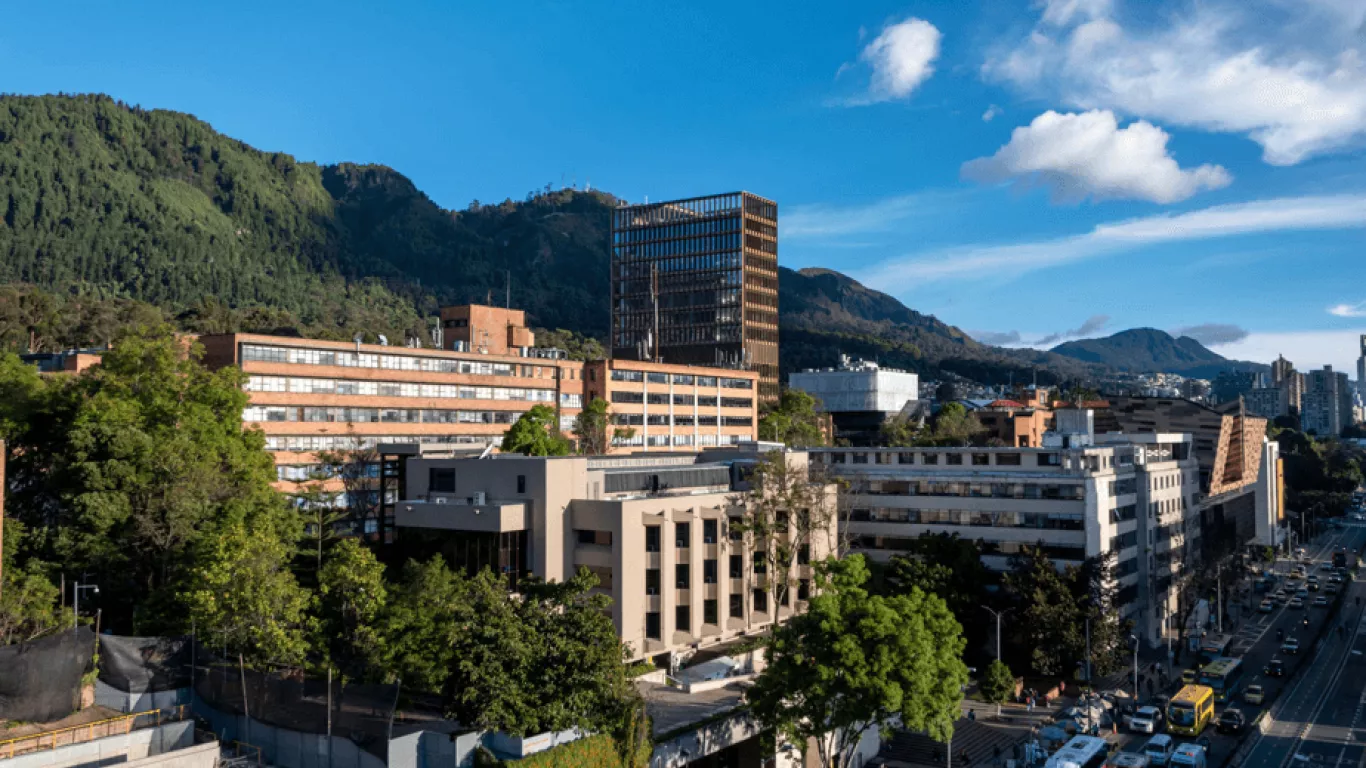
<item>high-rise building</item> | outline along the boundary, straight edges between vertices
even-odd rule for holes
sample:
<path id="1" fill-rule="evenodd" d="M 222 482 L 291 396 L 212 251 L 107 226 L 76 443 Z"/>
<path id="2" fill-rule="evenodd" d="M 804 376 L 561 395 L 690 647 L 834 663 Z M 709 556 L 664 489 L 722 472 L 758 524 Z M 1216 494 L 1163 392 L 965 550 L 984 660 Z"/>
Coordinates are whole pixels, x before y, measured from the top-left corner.
<path id="1" fill-rule="evenodd" d="M 1366 399 L 1366 334 L 1362 334 L 1359 340 L 1361 353 L 1357 362 L 1357 388 L 1359 393 Z"/>
<path id="2" fill-rule="evenodd" d="M 1305 375 L 1305 388 L 1302 398 L 1301 423 L 1304 430 L 1322 436 L 1336 436 L 1347 426 L 1351 424 L 1353 419 L 1351 391 L 1347 374 L 1333 372 L 1331 366 L 1325 366 L 1322 371 L 1313 371 Z"/>
<path id="3" fill-rule="evenodd" d="M 1292 413 L 1297 414 L 1301 411 L 1304 386 L 1304 376 L 1295 370 L 1293 363 L 1287 360 L 1282 356 L 1278 356 L 1277 360 L 1273 362 L 1271 367 L 1272 387 L 1279 388 L 1285 401 L 1286 413 Z"/>
<path id="4" fill-rule="evenodd" d="M 1225 371 L 1218 374 L 1212 385 L 1211 394 L 1211 401 L 1216 404 L 1226 403 L 1235 401 L 1241 396 L 1245 396 L 1253 389 L 1265 386 L 1265 377 L 1263 373 L 1247 371 Z"/>
<path id="5" fill-rule="evenodd" d="M 613 358 L 655 361 L 675 365 L 698 365 L 752 369 L 759 373 L 759 399 L 770 401 L 778 396 L 778 307 L 777 204 L 744 191 L 704 197 L 619 207 L 613 217 L 611 277 L 611 345 Z"/>

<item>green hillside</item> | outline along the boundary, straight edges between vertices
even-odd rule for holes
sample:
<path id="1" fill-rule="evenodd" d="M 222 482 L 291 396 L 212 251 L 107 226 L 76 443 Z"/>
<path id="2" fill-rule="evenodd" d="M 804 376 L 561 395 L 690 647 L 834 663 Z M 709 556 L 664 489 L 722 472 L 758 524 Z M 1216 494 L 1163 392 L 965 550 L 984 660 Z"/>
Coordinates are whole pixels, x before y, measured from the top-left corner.
<path id="1" fill-rule="evenodd" d="M 609 319 L 607 285 L 610 218 L 616 199 L 607 194 L 548 189 L 525 198 L 449 212 L 437 205 L 401 174 L 387 167 L 346 164 L 323 166 L 252 148 L 183 113 L 131 107 L 104 96 L 0 96 L 0 285 L 0 346 L 48 350 L 103 342 L 122 325 L 162 316 L 187 330 L 213 332 L 241 330 L 346 338 L 358 332 L 400 340 L 405 333 L 420 333 L 441 303 L 501 301 L 510 283 L 512 305 L 525 309 L 535 327 L 566 330 L 557 338 L 587 350 L 582 337 L 605 338 Z M 832 365 L 842 351 L 931 374 L 948 371 L 983 381 L 1025 380 L 1039 368 L 1042 381 L 1085 377 L 1102 368 L 1048 353 L 999 349 L 979 344 L 958 330 L 831 270 L 783 271 L 780 280 L 783 369 Z"/>

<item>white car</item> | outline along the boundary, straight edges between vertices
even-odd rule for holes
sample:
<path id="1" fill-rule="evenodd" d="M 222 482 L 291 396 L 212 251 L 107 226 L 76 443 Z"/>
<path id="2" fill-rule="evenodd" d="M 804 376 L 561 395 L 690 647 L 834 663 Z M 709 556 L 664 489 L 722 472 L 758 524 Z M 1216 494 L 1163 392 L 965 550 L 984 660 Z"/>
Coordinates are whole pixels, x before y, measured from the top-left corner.
<path id="1" fill-rule="evenodd" d="M 1138 708 L 1130 720 L 1129 726 L 1131 730 L 1138 733 L 1151 734 L 1155 733 L 1158 728 L 1162 716 L 1160 710 L 1152 706 L 1143 706 Z"/>

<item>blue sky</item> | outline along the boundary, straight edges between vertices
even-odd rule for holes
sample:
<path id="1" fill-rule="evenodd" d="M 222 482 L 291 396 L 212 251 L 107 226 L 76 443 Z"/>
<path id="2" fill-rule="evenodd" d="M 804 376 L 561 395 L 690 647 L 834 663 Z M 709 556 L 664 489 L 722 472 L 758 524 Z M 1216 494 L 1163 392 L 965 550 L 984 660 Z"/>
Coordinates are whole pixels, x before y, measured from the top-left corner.
<path id="1" fill-rule="evenodd" d="M 1226 355 L 1267 360 L 1282 351 L 1303 369 L 1328 363 L 1351 372 L 1357 333 L 1366 332 L 1366 6 L 1362 0 L 1096 0 L 821 3 L 639 3 L 239 2 L 211 12 L 176 2 L 17 3 L 0 27 L 0 89 L 14 93 L 103 92 L 139 105 L 188 111 L 254 146 L 320 162 L 352 161 L 390 164 L 447 208 L 514 197 L 545 185 L 589 184 L 635 202 L 744 188 L 779 201 L 782 264 L 836 268 L 987 340 L 1028 345 L 1140 326 L 1188 330 Z"/>

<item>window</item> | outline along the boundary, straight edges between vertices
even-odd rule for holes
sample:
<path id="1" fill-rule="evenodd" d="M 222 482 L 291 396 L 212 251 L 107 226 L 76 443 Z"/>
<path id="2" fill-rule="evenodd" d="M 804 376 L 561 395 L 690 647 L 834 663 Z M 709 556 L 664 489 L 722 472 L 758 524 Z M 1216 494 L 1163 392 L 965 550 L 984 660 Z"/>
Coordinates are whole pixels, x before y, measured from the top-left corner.
<path id="1" fill-rule="evenodd" d="M 691 633 L 691 625 L 690 606 L 686 605 L 680 605 L 675 607 L 675 632 Z"/>
<path id="2" fill-rule="evenodd" d="M 797 599 L 803 601 L 809 600 L 810 594 L 810 580 L 806 579 L 800 579 L 798 585 L 798 590 Z"/>
<path id="3" fill-rule="evenodd" d="M 526 475 L 517 475 L 517 494 L 526 494 Z"/>
<path id="4" fill-rule="evenodd" d="M 810 562 L 810 544 L 802 544 L 799 548 L 797 555 L 797 561 L 799 565 L 808 565 Z"/>
<path id="5" fill-rule="evenodd" d="M 713 519 L 703 521 L 703 532 L 704 544 L 717 544 L 718 521 Z"/>
<path id="6" fill-rule="evenodd" d="M 646 526 L 645 533 L 645 548 L 647 553 L 661 551 L 661 526 Z"/>
<path id="7" fill-rule="evenodd" d="M 988 466 L 990 463 L 990 455 L 983 453 L 974 453 L 972 456 L 972 466 Z"/>
<path id="8" fill-rule="evenodd" d="M 729 539 L 732 541 L 739 541 L 743 540 L 743 530 L 741 526 L 737 525 L 733 519 L 732 519 L 729 526 Z"/>
<path id="9" fill-rule="evenodd" d="M 718 623 L 719 619 L 718 614 L 718 601 L 714 599 L 704 600 L 704 615 L 703 620 L 705 624 L 710 624 L 714 625 Z"/>
<path id="10" fill-rule="evenodd" d="M 752 560 L 755 574 L 763 574 L 767 573 L 767 563 L 765 554 L 761 551 L 755 552 Z"/>
<path id="11" fill-rule="evenodd" d="M 733 594 L 729 596 L 729 616 L 736 618 L 743 618 L 744 612 L 743 599 L 742 595 Z"/>
<path id="12" fill-rule="evenodd" d="M 688 564 L 676 564 L 675 568 L 676 582 L 676 588 L 681 589 L 688 589 L 690 585 L 690 573 Z"/>
<path id="13" fill-rule="evenodd" d="M 611 531 L 604 531 L 580 529 L 576 531 L 578 543 L 586 545 L 597 545 L 611 547 L 613 540 L 613 536 Z"/>
<path id="14" fill-rule="evenodd" d="M 455 472 L 454 468 L 429 468 L 429 485 L 428 490 L 432 493 L 454 493 L 456 488 L 455 476 Z"/>
<path id="15" fill-rule="evenodd" d="M 735 579 L 743 578 L 743 559 L 741 555 L 730 555 L 729 562 L 729 568 L 730 578 Z"/>
<path id="16" fill-rule="evenodd" d="M 928 465 L 939 465 L 939 454 L 935 453 L 928 453 L 926 454 L 922 454 L 923 464 Z"/>
<path id="17" fill-rule="evenodd" d="M 996 456 L 996 464 L 999 466 L 1021 466 L 1021 456 L 1017 453 L 1003 453 Z"/>
<path id="18" fill-rule="evenodd" d="M 761 589 L 755 589 L 753 592 L 753 604 L 755 612 L 766 612 L 768 609 L 768 595 L 766 591 Z"/>
<path id="19" fill-rule="evenodd" d="M 718 576 L 718 561 L 715 559 L 709 559 L 704 561 L 704 584 L 716 584 Z"/>
<path id="20" fill-rule="evenodd" d="M 946 454 L 946 465 L 962 465 L 962 454 L 956 453 Z"/>
<path id="21" fill-rule="evenodd" d="M 690 523 L 677 523 L 675 527 L 676 548 L 687 549 L 690 547 Z"/>
<path id="22" fill-rule="evenodd" d="M 645 634 L 647 638 L 657 640 L 661 639 L 662 628 L 661 627 L 661 616 L 659 612 L 646 612 L 646 623 Z"/>
<path id="23" fill-rule="evenodd" d="M 660 569 L 646 569 L 646 595 L 656 595 L 660 594 Z"/>

